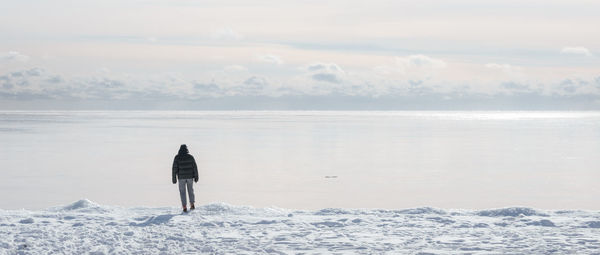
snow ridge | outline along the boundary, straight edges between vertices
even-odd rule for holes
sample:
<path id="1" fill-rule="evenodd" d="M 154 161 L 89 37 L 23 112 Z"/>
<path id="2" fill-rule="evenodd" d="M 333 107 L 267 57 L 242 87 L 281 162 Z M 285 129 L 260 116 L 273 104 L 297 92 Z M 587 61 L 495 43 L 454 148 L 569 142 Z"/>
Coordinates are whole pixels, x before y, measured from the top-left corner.
<path id="1" fill-rule="evenodd" d="M 468 253 L 472 254 L 489 253 L 532 254 L 548 253 L 569 254 L 591 254 L 600 252 L 600 212 L 588 211 L 546 211 L 523 207 L 514 207 L 484 210 L 446 210 L 428 207 L 397 210 L 328 208 L 315 211 L 307 211 L 276 208 L 258 208 L 217 203 L 199 206 L 196 210 L 186 214 L 174 207 L 152 208 L 128 208 L 100 205 L 85 198 L 70 204 L 39 211 L 17 210 L 0 210 L 0 254 L 75 253 L 111 254 L 115 253 L 134 254 L 228 253 L 241 254 L 271 253 L 280 254 L 311 253 L 411 253 Z"/>

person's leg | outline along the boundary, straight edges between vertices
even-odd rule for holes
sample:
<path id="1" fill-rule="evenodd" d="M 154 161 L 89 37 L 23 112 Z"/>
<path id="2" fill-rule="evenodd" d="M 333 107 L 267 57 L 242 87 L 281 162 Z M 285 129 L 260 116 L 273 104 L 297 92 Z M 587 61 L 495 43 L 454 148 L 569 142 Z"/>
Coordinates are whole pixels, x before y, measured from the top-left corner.
<path id="1" fill-rule="evenodd" d="M 189 195 L 189 201 L 191 205 L 194 205 L 195 201 L 195 196 L 193 188 L 193 179 L 187 179 L 187 188 Z"/>
<path id="2" fill-rule="evenodd" d="M 179 189 L 181 201 L 183 207 L 186 207 L 186 184 L 185 179 L 179 179 Z"/>

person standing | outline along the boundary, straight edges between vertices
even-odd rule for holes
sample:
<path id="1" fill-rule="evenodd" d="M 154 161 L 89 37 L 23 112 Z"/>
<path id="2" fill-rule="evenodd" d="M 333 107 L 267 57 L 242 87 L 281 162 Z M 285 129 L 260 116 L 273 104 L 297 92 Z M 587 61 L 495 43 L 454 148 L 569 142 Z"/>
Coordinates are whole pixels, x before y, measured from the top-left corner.
<path id="1" fill-rule="evenodd" d="M 195 204 L 195 197 L 193 187 L 193 181 L 198 183 L 198 172 L 196 163 L 194 157 L 190 155 L 186 145 L 182 144 L 177 154 L 174 159 L 172 169 L 172 180 L 173 184 L 177 184 L 177 178 L 179 181 L 179 189 L 181 201 L 182 202 L 183 212 L 187 212 L 186 193 L 186 188 L 189 195 L 190 208 L 191 210 L 195 209 L 194 202 Z"/>

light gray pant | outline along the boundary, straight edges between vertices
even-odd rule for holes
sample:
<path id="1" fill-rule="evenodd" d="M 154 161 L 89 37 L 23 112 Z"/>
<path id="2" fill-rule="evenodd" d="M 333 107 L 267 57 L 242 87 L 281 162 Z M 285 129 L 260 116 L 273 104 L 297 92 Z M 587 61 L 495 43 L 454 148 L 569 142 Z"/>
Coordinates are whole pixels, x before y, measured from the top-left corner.
<path id="1" fill-rule="evenodd" d="M 189 178 L 191 179 L 179 179 L 179 189 L 182 206 L 186 206 L 186 187 L 187 185 L 187 190 L 189 194 L 189 200 L 191 204 L 195 203 L 195 199 L 193 187 L 193 179 Z"/>

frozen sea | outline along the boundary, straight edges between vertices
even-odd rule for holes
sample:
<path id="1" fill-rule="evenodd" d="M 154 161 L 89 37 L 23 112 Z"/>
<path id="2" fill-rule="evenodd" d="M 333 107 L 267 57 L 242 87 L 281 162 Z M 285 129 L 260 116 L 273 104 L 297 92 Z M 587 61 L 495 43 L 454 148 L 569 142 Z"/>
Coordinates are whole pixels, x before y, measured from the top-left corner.
<path id="1" fill-rule="evenodd" d="M 40 210 L 86 198 L 99 204 L 129 207 L 177 207 L 179 203 L 176 185 L 171 184 L 171 164 L 180 144 L 186 143 L 199 164 L 200 180 L 196 187 L 197 204 L 223 203 L 261 208 L 270 207 L 318 210 L 325 208 L 377 208 L 394 209 L 426 207 L 475 210 L 520 206 L 545 210 L 576 209 L 600 211 L 600 112 L 481 112 L 391 111 L 387 112 L 239 111 L 1 111 L 0 116 L 0 208 L 6 210 L 21 209 Z"/>

